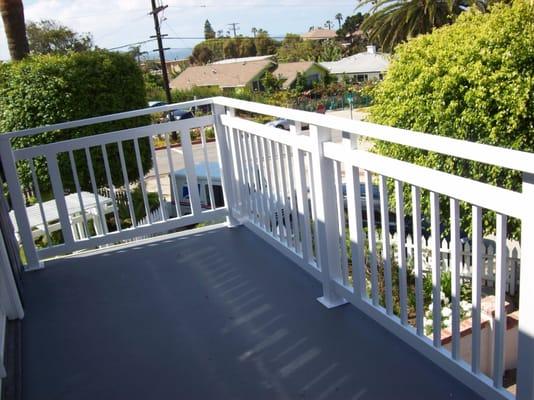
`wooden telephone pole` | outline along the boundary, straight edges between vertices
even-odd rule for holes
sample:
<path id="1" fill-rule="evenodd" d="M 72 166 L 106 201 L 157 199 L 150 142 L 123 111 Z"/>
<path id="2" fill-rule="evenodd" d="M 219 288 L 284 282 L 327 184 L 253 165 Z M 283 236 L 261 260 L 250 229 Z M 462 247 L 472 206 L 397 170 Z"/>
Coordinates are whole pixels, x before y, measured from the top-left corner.
<path id="1" fill-rule="evenodd" d="M 168 104 L 172 104 L 172 99 L 170 90 L 169 81 L 166 64 L 164 51 L 169 49 L 163 48 L 162 36 L 166 36 L 161 34 L 160 27 L 160 23 L 159 19 L 158 14 L 164 10 L 169 6 L 163 5 L 156 6 L 156 0 L 151 0 L 152 10 L 151 14 L 153 15 L 154 20 L 154 24 L 156 35 L 150 37 L 156 37 L 158 45 L 158 49 L 154 50 L 159 52 L 159 56 L 161 65 L 164 87 L 166 95 L 166 99 Z"/>

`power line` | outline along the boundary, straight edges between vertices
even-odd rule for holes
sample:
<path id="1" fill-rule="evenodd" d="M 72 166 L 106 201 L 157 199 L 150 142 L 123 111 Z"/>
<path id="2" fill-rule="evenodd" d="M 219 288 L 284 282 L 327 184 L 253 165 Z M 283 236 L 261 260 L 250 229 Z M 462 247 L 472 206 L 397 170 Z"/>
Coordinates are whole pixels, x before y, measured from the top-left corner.
<path id="1" fill-rule="evenodd" d="M 167 36 L 164 40 L 205 40 L 205 36 Z M 322 36 L 306 36 L 306 39 L 329 40 L 334 40 L 343 39 L 345 38 L 334 37 L 330 38 L 326 38 Z M 269 35 L 268 37 L 272 39 L 285 39 L 287 35 Z M 250 36 L 239 36 L 235 39 L 254 39 L 254 37 Z M 219 37 L 215 39 L 209 39 L 214 40 L 234 39 L 233 37 Z M 294 35 L 301 36 L 300 34 L 296 34 Z"/>
<path id="2" fill-rule="evenodd" d="M 163 40 L 179 40 L 183 42 L 185 40 L 205 40 L 205 36 L 166 36 L 162 35 Z M 156 37 L 148 40 L 130 43 L 118 46 L 111 48 L 107 49 L 111 51 L 114 50 L 118 50 L 127 47 L 144 44 L 156 41 Z M 284 35 L 269 35 L 269 38 L 274 39 L 284 39 L 287 37 Z M 172 47 L 166 49 L 192 49 L 192 47 L 188 47 L 184 42 L 185 47 Z M 220 37 L 215 40 L 232 40 L 235 38 L 227 37 Z M 335 37 L 328 40 L 337 40 L 342 41 L 346 38 Z M 307 39 L 324 39 L 324 37 L 309 37 L 308 35 Z M 244 39 L 255 39 L 252 37 L 237 37 Z"/>
<path id="3" fill-rule="evenodd" d="M 168 20 L 165 20 L 165 23 L 167 27 L 175 36 L 175 37 L 179 37 L 179 36 L 169 23 Z M 181 40 L 184 46 L 187 46 L 186 42 L 182 39 L 177 39 L 180 40 Z M 189 48 L 188 46 L 187 48 Z"/>
<path id="4" fill-rule="evenodd" d="M 228 3 L 230 4 L 224 3 L 224 8 L 234 7 L 241 8 L 251 7 L 252 8 L 289 8 L 287 7 L 296 8 L 307 8 L 311 7 L 326 8 L 350 6 L 354 6 L 354 2 L 341 2 L 333 4 L 330 2 L 314 3 L 296 4 L 276 3 L 270 2 L 265 4 L 247 3 Z M 216 8 L 221 6 L 218 4 L 211 5 L 205 4 L 192 4 L 188 5 L 182 5 L 180 6 L 170 5 L 169 8 L 177 9 L 192 8 Z"/>
<path id="5" fill-rule="evenodd" d="M 157 39 L 153 38 L 155 39 L 151 39 L 137 42 L 125 44 L 123 45 L 111 48 L 106 49 L 111 51 L 115 50 L 119 50 L 123 48 L 132 46 L 145 44 L 148 43 L 153 42 Z"/>

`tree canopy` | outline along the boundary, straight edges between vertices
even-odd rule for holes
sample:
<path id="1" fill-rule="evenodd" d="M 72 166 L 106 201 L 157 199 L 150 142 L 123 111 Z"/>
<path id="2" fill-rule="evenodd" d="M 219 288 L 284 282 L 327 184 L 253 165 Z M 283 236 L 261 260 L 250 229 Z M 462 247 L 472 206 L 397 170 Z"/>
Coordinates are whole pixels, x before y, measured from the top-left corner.
<path id="1" fill-rule="evenodd" d="M 48 55 L 30 56 L 18 62 L 0 64 L 0 133 L 137 109 L 146 107 L 146 94 L 141 70 L 129 54 L 98 51 L 71 53 L 64 55 Z M 151 120 L 145 116 L 103 124 L 60 131 L 52 131 L 35 136 L 19 138 L 13 141 L 14 148 L 22 148 L 31 145 L 43 144 L 86 136 L 148 124 Z M 86 158 L 83 151 L 75 151 L 74 155 L 78 169 L 80 184 L 84 190 L 92 190 Z M 117 145 L 107 145 L 113 183 L 117 186 L 123 185 Z M 95 146 L 91 151 L 97 186 L 107 184 L 102 152 Z M 67 154 L 63 153 L 57 157 L 65 189 L 74 191 L 75 187 Z M 50 190 L 46 160 L 35 157 L 34 162 L 42 192 L 46 193 Z M 147 139 L 140 139 L 139 144 L 144 172 L 150 170 L 152 164 L 149 143 Z M 128 174 L 131 182 L 137 181 L 139 174 L 135 158 L 130 156 L 126 160 Z M 19 169 L 22 185 L 30 187 L 32 179 L 27 165 L 20 164 Z M 125 141 L 124 152 L 128 155 L 134 154 L 133 141 Z"/>
<path id="2" fill-rule="evenodd" d="M 377 123 L 534 153 L 534 6 L 527 0 L 515 0 L 511 6 L 502 4 L 493 6 L 488 14 L 472 11 L 464 13 L 455 24 L 438 29 L 431 34 L 423 35 L 397 47 L 395 56 L 384 81 L 375 89 L 375 104 L 372 108 L 371 120 Z M 513 190 L 520 190 L 521 178 L 517 172 L 444 156 L 389 143 L 377 143 L 376 150 L 384 155 L 449 172 Z M 495 221 L 490 213 L 485 213 L 485 229 L 491 230 Z M 519 232 L 517 224 L 512 222 L 509 231 L 518 236 Z M 469 227 L 468 218 L 463 218 L 463 228 L 467 231 Z M 445 203 L 441 209 L 449 209 Z"/>
<path id="3" fill-rule="evenodd" d="M 343 20 L 344 17 L 343 16 L 341 13 L 337 13 L 335 16 L 335 18 L 338 22 L 338 29 L 341 29 L 341 24 Z"/>
<path id="4" fill-rule="evenodd" d="M 202 65 L 224 59 L 229 58 L 247 57 L 274 54 L 279 44 L 271 38 L 265 30 L 256 30 L 256 38 L 239 36 L 235 38 L 223 37 L 206 40 L 197 44 L 193 50 L 190 60 L 193 64 Z"/>
<path id="5" fill-rule="evenodd" d="M 333 40 L 317 41 L 307 40 L 303 40 L 300 35 L 294 34 L 287 34 L 277 51 L 276 55 L 279 62 L 315 61 L 335 61 L 340 59 L 344 55 L 344 50 L 340 43 Z"/>
<path id="6" fill-rule="evenodd" d="M 358 8 L 371 5 L 370 15 L 365 20 L 362 25 L 362 29 L 366 32 L 370 39 L 386 50 L 391 51 L 395 45 L 417 35 L 431 32 L 435 28 L 440 27 L 455 21 L 458 15 L 471 6 L 485 12 L 491 4 L 503 1 L 503 0 L 379 0 L 359 0 Z"/>
<path id="7" fill-rule="evenodd" d="M 346 17 L 343 23 L 337 32 L 338 36 L 343 38 L 347 36 L 347 35 L 351 35 L 360 30 L 360 27 L 364 20 L 367 15 L 360 12 L 356 13 L 356 14 Z"/>
<path id="8" fill-rule="evenodd" d="M 33 54 L 64 54 L 73 51 L 77 52 L 89 50 L 94 47 L 92 37 L 89 33 L 76 33 L 68 27 L 60 24 L 52 20 L 43 20 L 36 22 L 29 22 L 26 27 L 30 51 Z"/>
<path id="9" fill-rule="evenodd" d="M 206 20 L 204 26 L 204 37 L 206 40 L 210 39 L 214 39 L 216 36 L 216 34 L 209 20 Z"/>

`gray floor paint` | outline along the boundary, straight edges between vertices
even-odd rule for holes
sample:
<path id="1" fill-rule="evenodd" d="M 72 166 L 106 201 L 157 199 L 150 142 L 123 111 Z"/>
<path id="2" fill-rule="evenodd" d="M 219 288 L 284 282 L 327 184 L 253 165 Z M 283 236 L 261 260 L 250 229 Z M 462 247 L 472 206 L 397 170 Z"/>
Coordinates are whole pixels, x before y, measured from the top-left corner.
<path id="1" fill-rule="evenodd" d="M 327 311 L 316 299 L 321 293 L 319 283 L 244 228 L 224 229 L 97 254 L 49 261 L 44 270 L 25 274 L 26 312 L 23 327 L 23 399 L 59 399 L 379 399 L 477 399 L 474 393 L 350 305 Z"/>

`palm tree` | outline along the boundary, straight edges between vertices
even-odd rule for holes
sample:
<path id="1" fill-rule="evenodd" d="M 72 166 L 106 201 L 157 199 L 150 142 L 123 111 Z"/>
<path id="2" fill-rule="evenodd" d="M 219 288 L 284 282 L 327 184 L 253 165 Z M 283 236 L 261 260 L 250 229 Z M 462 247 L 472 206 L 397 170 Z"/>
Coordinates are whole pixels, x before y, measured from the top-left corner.
<path id="1" fill-rule="evenodd" d="M 337 13 L 335 16 L 335 18 L 338 22 L 338 26 L 340 30 L 341 28 L 341 22 L 343 21 L 343 17 L 341 13 Z"/>
<path id="2" fill-rule="evenodd" d="M 326 27 L 330 30 L 331 28 L 332 22 L 329 20 L 327 20 L 324 25 Z"/>
<path id="3" fill-rule="evenodd" d="M 5 31 L 11 58 L 14 60 L 19 60 L 26 56 L 29 52 L 29 47 L 26 32 L 24 14 L 24 10 L 22 0 L 0 0 L 0 12 L 2 16 Z"/>
<path id="4" fill-rule="evenodd" d="M 377 43 L 386 50 L 392 50 L 395 45 L 417 35 L 431 32 L 433 28 L 452 23 L 460 13 L 472 5 L 485 12 L 488 4 L 496 0 L 359 0 L 358 8 L 371 4 L 370 16 L 366 18 L 361 27 L 367 34 L 370 40 Z"/>
<path id="5" fill-rule="evenodd" d="M 254 27 L 251 29 L 252 34 L 253 32 L 253 37 L 255 38 L 258 31 L 258 29 Z"/>

